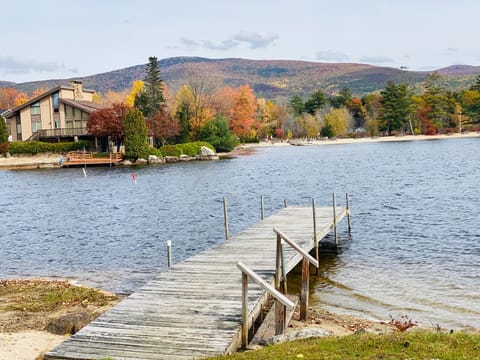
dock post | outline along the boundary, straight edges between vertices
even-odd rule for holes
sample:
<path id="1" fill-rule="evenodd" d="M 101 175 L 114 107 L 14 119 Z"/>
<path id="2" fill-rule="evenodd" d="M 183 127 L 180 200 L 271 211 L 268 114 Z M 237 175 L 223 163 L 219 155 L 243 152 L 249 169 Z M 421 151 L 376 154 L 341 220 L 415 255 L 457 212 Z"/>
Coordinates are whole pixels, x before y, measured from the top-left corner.
<path id="1" fill-rule="evenodd" d="M 283 294 L 287 294 L 288 293 L 287 282 L 287 277 L 285 264 L 284 253 L 284 244 L 281 244 L 281 268 L 282 278 L 281 289 Z"/>
<path id="2" fill-rule="evenodd" d="M 275 335 L 281 335 L 285 334 L 286 330 L 286 306 L 279 301 L 277 299 L 275 302 Z"/>
<path id="3" fill-rule="evenodd" d="M 229 235 L 228 218 L 227 201 L 226 197 L 223 197 L 224 218 L 225 234 L 225 239 L 227 240 L 229 239 Z"/>
<path id="4" fill-rule="evenodd" d="M 280 286 L 282 269 L 281 267 L 282 265 L 281 259 L 282 261 L 282 246 L 281 241 L 282 241 L 281 237 L 278 233 L 277 235 L 276 242 L 276 252 L 275 273 L 275 288 L 276 290 L 280 290 Z"/>
<path id="5" fill-rule="evenodd" d="M 287 199 L 284 199 L 284 208 L 287 208 L 288 204 L 288 203 Z"/>
<path id="6" fill-rule="evenodd" d="M 300 306 L 300 321 L 306 321 L 308 317 L 308 309 L 309 287 L 309 267 L 310 265 L 308 259 L 305 257 L 303 257 L 302 264 L 302 276 L 301 283 Z"/>
<path id="7" fill-rule="evenodd" d="M 243 349 L 246 349 L 248 345 L 248 276 L 242 270 L 242 345 Z"/>
<path id="8" fill-rule="evenodd" d="M 348 233 L 349 237 L 351 234 L 351 225 L 350 214 L 349 199 L 349 195 L 350 194 L 346 193 L 346 209 L 347 217 Z"/>
<path id="9" fill-rule="evenodd" d="M 318 263 L 319 261 L 319 251 L 317 233 L 316 214 L 316 203 L 314 198 L 312 198 L 312 202 L 313 222 L 313 237 L 315 252 L 315 257 L 317 261 Z M 319 271 L 317 267 L 316 269 L 316 275 L 320 274 L 319 273 Z"/>
<path id="10" fill-rule="evenodd" d="M 168 268 L 171 268 L 172 264 L 172 257 L 171 246 L 172 248 L 171 240 L 167 240 L 167 262 Z"/>
<path id="11" fill-rule="evenodd" d="M 264 218 L 264 195 L 261 195 L 261 219 L 263 222 Z"/>
<path id="12" fill-rule="evenodd" d="M 333 194 L 333 221 L 334 237 L 337 248 L 338 246 L 338 237 L 337 230 L 336 213 L 336 197 L 334 192 Z"/>

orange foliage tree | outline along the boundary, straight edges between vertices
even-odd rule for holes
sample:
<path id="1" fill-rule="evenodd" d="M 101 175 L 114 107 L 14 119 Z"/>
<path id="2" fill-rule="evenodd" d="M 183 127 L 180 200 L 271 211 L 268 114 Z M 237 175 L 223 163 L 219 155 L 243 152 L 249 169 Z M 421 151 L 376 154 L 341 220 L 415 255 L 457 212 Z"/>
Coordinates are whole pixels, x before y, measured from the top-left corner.
<path id="1" fill-rule="evenodd" d="M 20 105 L 28 101 L 28 96 L 23 92 L 17 90 L 13 88 L 0 88 L 0 109 L 9 109 Z"/>

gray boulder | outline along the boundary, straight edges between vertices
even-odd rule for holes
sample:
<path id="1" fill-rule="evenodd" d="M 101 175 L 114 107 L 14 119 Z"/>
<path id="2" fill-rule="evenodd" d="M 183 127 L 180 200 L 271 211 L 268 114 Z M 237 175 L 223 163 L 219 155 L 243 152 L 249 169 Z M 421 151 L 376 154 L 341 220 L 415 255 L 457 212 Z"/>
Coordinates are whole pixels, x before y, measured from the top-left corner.
<path id="1" fill-rule="evenodd" d="M 165 159 L 159 157 L 155 155 L 149 155 L 148 159 L 148 163 L 151 164 L 160 164 L 165 163 Z"/>
<path id="2" fill-rule="evenodd" d="M 136 165 L 144 165 L 148 163 L 148 161 L 147 160 L 142 158 L 138 158 L 135 162 Z"/>
<path id="3" fill-rule="evenodd" d="M 304 328 L 297 331 L 291 332 L 285 335 L 278 335 L 273 338 L 269 343 L 277 343 L 299 339 L 303 339 L 315 337 L 323 337 L 332 336 L 332 332 L 321 328 Z"/>
<path id="4" fill-rule="evenodd" d="M 201 146 L 200 151 L 200 155 L 203 157 L 215 156 L 217 154 L 214 151 L 209 148 L 205 146 Z"/>
<path id="5" fill-rule="evenodd" d="M 167 163 L 174 163 L 178 162 L 178 157 L 174 156 L 166 156 L 165 159 Z"/>

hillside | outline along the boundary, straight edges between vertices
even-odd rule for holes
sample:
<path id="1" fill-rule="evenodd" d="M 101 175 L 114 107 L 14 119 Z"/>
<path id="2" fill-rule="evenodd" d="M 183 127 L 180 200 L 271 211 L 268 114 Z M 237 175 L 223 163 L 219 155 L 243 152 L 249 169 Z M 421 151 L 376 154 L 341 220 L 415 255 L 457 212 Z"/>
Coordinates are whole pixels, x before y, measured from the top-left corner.
<path id="1" fill-rule="evenodd" d="M 387 81 L 392 80 L 397 83 L 406 82 L 413 86 L 425 79 L 427 72 L 403 71 L 395 68 L 381 67 L 363 64 L 331 63 L 324 63 L 301 61 L 271 60 L 223 59 L 211 59 L 195 57 L 176 57 L 159 60 L 159 65 L 162 73 L 162 77 L 171 90 L 175 91 L 183 84 L 188 83 L 190 79 L 202 78 L 218 86 L 238 86 L 244 84 L 248 84 L 253 87 L 258 97 L 265 97 L 270 99 L 283 100 L 295 94 L 305 95 L 311 93 L 319 88 L 330 94 L 334 94 L 344 87 L 350 88 L 354 94 L 360 96 L 373 91 L 384 88 Z M 119 91 L 129 88 L 134 80 L 143 79 L 145 65 L 138 65 L 127 68 L 81 78 L 86 88 L 92 89 L 100 93 L 104 93 L 110 90 Z M 472 82 L 475 75 L 480 73 L 480 67 L 464 66 L 454 66 L 438 70 L 444 77 L 444 84 L 453 90 L 467 86 Z M 30 93 L 35 89 L 41 87 L 50 88 L 60 84 L 67 84 L 70 79 L 58 79 L 15 84 L 0 81 L 0 86 L 13 86 L 18 89 Z"/>

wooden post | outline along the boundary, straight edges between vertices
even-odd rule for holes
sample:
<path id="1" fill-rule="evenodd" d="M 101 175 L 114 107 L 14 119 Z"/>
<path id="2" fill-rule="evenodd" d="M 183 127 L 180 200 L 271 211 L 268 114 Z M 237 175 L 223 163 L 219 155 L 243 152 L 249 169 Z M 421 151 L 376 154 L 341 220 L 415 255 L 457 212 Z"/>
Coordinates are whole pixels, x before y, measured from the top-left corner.
<path id="1" fill-rule="evenodd" d="M 281 236 L 277 234 L 276 245 L 276 253 L 275 274 L 275 288 L 276 290 L 280 290 L 280 286 L 281 274 L 282 271 L 281 266 L 281 254 L 282 250 L 281 239 L 282 241 Z"/>
<path id="2" fill-rule="evenodd" d="M 261 195 L 261 219 L 263 222 L 264 218 L 264 195 Z"/>
<path id="3" fill-rule="evenodd" d="M 310 265 L 308 259 L 305 257 L 303 257 L 302 264 L 302 275 L 301 284 L 300 307 L 300 321 L 306 321 L 308 317 L 308 309 L 309 287 L 309 267 Z"/>
<path id="4" fill-rule="evenodd" d="M 349 236 L 351 233 L 351 225 L 350 214 L 349 199 L 349 195 L 350 194 L 346 193 L 346 204 L 347 216 L 348 232 Z"/>
<path id="5" fill-rule="evenodd" d="M 316 213 L 316 205 L 315 200 L 316 199 L 312 198 L 312 202 L 313 222 L 313 235 L 315 254 L 316 261 L 319 262 L 319 251 L 317 233 Z M 320 274 L 319 273 L 318 268 L 316 268 L 316 275 Z"/>
<path id="6" fill-rule="evenodd" d="M 333 195 L 333 222 L 334 236 L 335 242 L 338 248 L 338 237 L 337 230 L 336 213 L 336 197 L 334 192 Z"/>
<path id="7" fill-rule="evenodd" d="M 281 290 L 283 294 L 287 294 L 288 293 L 287 282 L 287 277 L 285 264 L 284 253 L 284 244 L 281 244 L 281 271 L 282 275 Z"/>
<path id="8" fill-rule="evenodd" d="M 229 238 L 228 218 L 227 202 L 226 197 L 223 198 L 224 217 L 225 235 L 226 240 L 230 239 Z"/>
<path id="9" fill-rule="evenodd" d="M 285 333 L 286 327 L 286 306 L 279 301 L 277 299 L 275 302 L 275 335 L 282 335 Z"/>
<path id="10" fill-rule="evenodd" d="M 167 262 L 168 268 L 171 268 L 172 262 L 171 244 L 171 240 L 167 240 Z"/>
<path id="11" fill-rule="evenodd" d="M 248 275 L 242 272 L 242 345 L 243 349 L 246 349 L 248 345 Z"/>
<path id="12" fill-rule="evenodd" d="M 287 199 L 284 199 L 284 207 L 285 209 L 288 205 L 288 203 Z"/>

